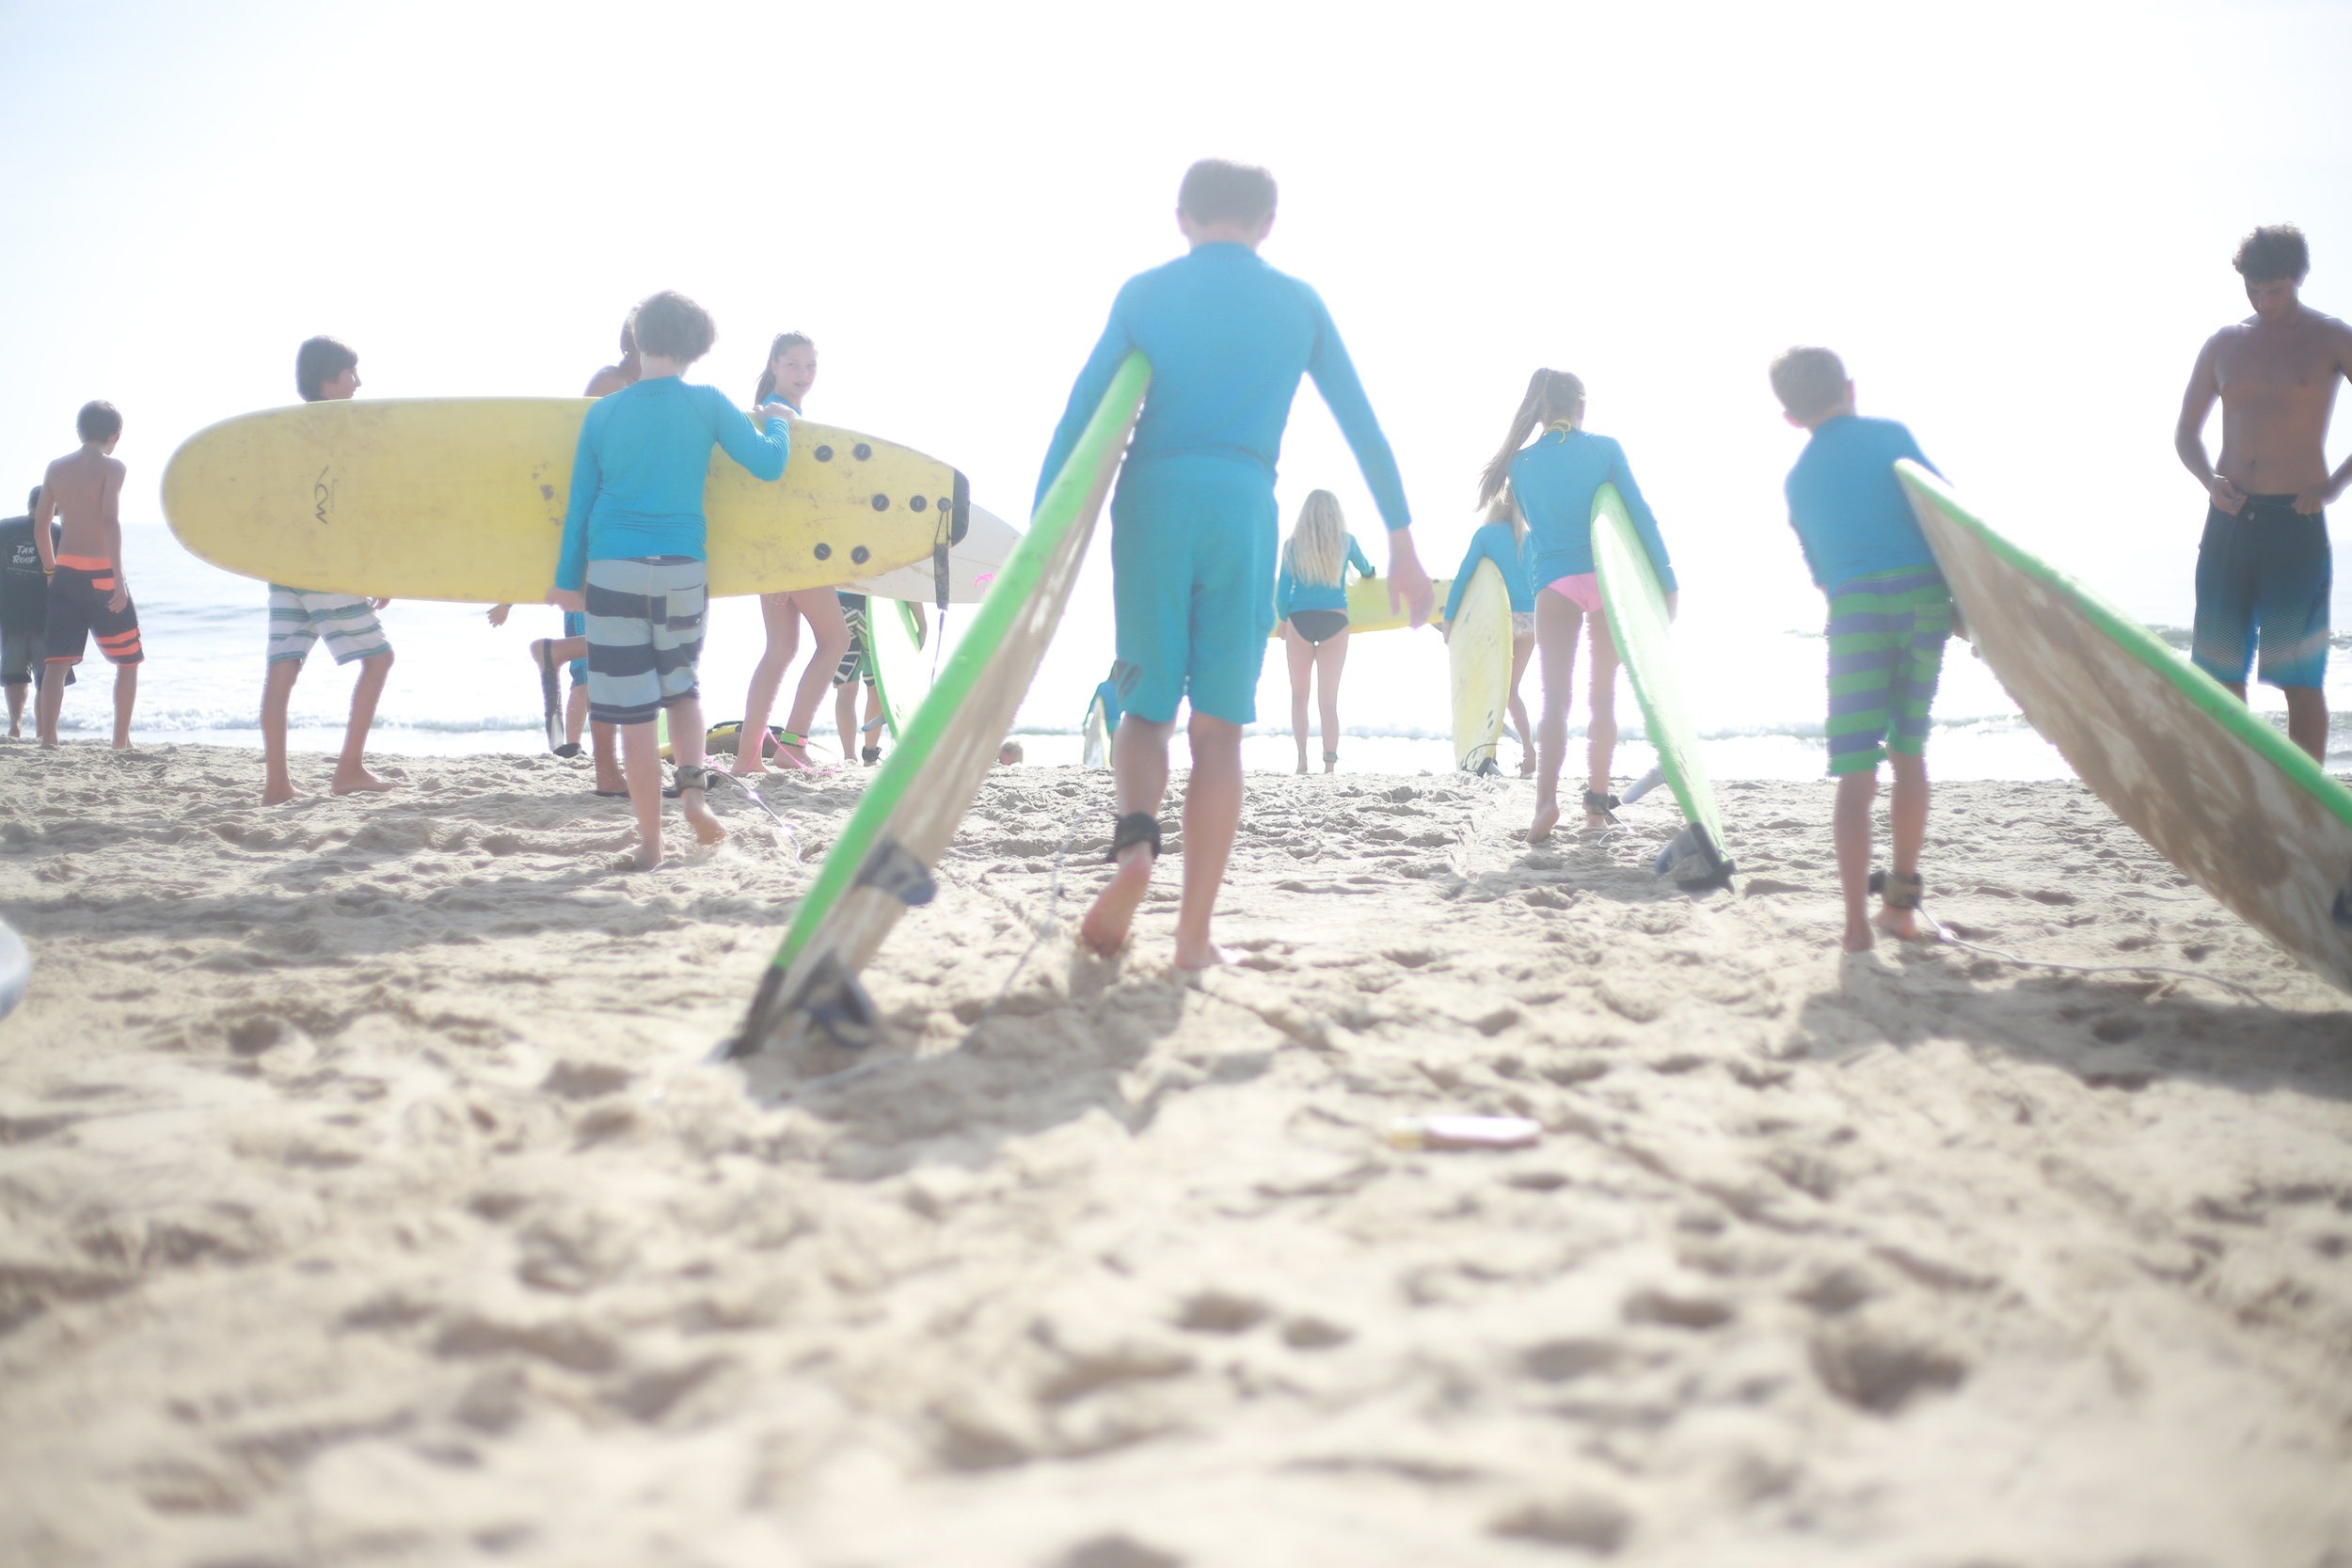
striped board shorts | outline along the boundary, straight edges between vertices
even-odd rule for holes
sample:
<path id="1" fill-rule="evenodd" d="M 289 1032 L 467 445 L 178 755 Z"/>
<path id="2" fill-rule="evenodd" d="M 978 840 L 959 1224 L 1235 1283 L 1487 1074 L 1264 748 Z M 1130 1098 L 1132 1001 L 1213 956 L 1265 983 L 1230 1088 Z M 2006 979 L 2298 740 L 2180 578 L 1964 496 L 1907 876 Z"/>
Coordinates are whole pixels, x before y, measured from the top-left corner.
<path id="1" fill-rule="evenodd" d="M 135 605 L 127 598 L 119 611 L 110 607 L 112 596 L 122 588 L 119 575 L 112 562 L 98 558 L 59 555 L 45 595 L 45 621 L 42 636 L 45 663 L 71 665 L 80 662 L 93 634 L 104 657 L 119 667 L 143 662 L 143 649 Z"/>
<path id="2" fill-rule="evenodd" d="M 1828 594 L 1828 771 L 1834 776 L 1874 769 L 1887 754 L 1922 756 L 1946 644 L 1952 628 L 1952 604 L 1945 581 L 1932 566 L 1867 576 L 1839 585 Z"/>
<path id="3" fill-rule="evenodd" d="M 584 594 L 588 647 L 590 717 L 594 721 L 622 725 L 651 723 L 667 703 L 697 696 L 696 667 L 703 645 L 707 606 L 707 569 L 705 562 L 686 556 L 590 560 L 585 572 Z"/>
<path id="4" fill-rule="evenodd" d="M 866 685 L 872 686 L 875 680 L 867 630 L 869 605 L 867 595 L 840 593 L 836 594 L 850 634 L 850 642 L 836 669 L 832 684 L 837 688 L 847 686 L 862 677 Z"/>
<path id="5" fill-rule="evenodd" d="M 389 656 L 392 650 L 368 597 L 351 594 L 312 592 L 272 583 L 269 588 L 269 626 L 266 663 L 304 662 L 314 644 L 323 638 L 335 663 L 341 665 L 377 656 Z"/>

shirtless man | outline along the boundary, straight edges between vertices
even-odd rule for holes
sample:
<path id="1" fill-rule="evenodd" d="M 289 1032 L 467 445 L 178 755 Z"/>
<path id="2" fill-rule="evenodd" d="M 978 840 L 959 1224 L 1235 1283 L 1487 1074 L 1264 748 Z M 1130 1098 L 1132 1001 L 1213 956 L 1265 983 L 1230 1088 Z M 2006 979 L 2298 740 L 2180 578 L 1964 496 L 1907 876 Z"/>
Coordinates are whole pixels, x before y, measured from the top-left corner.
<path id="1" fill-rule="evenodd" d="M 116 666 L 114 750 L 127 750 L 142 650 L 137 618 L 122 571 L 119 508 L 126 469 L 112 454 L 122 429 L 122 418 L 111 404 L 92 401 L 80 410 L 75 422 L 82 447 L 48 466 L 33 515 L 33 536 L 44 570 L 50 573 L 43 640 L 47 670 L 37 698 L 37 734 L 40 745 L 55 747 L 68 670 L 81 661 L 93 633 L 103 656 Z M 51 523 L 61 516 L 62 531 L 52 545 Z"/>
<path id="2" fill-rule="evenodd" d="M 2291 738 L 2316 760 L 2325 759 L 2328 727 L 2323 687 L 2328 643 L 2331 558 L 2323 508 L 2352 483 L 2352 458 L 2330 473 L 2323 451 L 2339 381 L 2352 374 L 2352 326 L 2300 304 L 2297 292 L 2309 267 L 2305 237 L 2292 225 L 2257 228 L 2244 239 L 2234 259 L 2255 314 L 2217 332 L 2201 348 L 2185 392 L 2176 433 L 2176 451 L 2211 497 L 2197 568 L 2193 662 L 2242 699 L 2259 640 L 2261 680 L 2285 691 Z M 2224 414 L 2218 466 L 2209 466 L 2201 432 L 2217 398 Z"/>

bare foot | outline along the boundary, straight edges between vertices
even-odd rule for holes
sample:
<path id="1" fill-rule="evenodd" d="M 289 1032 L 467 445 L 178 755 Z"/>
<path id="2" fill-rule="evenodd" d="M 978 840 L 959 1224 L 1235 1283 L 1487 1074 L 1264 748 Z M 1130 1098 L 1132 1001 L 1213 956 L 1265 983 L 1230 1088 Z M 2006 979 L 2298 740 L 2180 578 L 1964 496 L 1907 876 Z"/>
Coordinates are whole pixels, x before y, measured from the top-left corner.
<path id="1" fill-rule="evenodd" d="M 1134 914 L 1148 891 L 1153 863 L 1147 847 L 1132 845 L 1127 854 L 1117 865 L 1111 879 L 1089 911 L 1079 928 L 1081 939 L 1089 948 L 1105 958 L 1116 955 L 1127 942 Z"/>
<path id="2" fill-rule="evenodd" d="M 649 844 L 641 842 L 629 856 L 626 868 L 640 872 L 649 872 L 659 867 L 662 862 L 663 855 L 661 843 L 657 839 Z"/>
<path id="3" fill-rule="evenodd" d="M 1536 762 L 1534 757 L 1531 754 L 1523 756 L 1518 771 L 1518 776 L 1522 778 L 1532 778 L 1536 772 Z"/>
<path id="4" fill-rule="evenodd" d="M 1842 949 L 1846 954 L 1867 953 L 1874 946 L 1875 936 L 1869 924 L 1866 921 L 1858 925 L 1851 923 L 1847 926 L 1842 941 Z"/>
<path id="5" fill-rule="evenodd" d="M 290 783 L 266 784 L 261 802 L 266 806 L 284 804 L 294 799 L 294 792 Z"/>
<path id="6" fill-rule="evenodd" d="M 1239 961 L 1234 953 L 1212 942 L 1204 942 L 1197 946 L 1179 942 L 1174 967 L 1181 974 L 1196 974 L 1214 968 L 1232 965 Z"/>
<path id="7" fill-rule="evenodd" d="M 1914 911 L 1886 908 L 1882 910 L 1875 922 L 1877 929 L 1905 942 L 1915 942 L 1924 940 L 1916 925 L 1915 914 Z"/>
<path id="8" fill-rule="evenodd" d="M 349 771 L 339 768 L 331 786 L 333 795 L 342 796 L 358 793 L 386 792 L 398 787 L 397 782 L 378 779 L 362 767 Z"/>
<path id="9" fill-rule="evenodd" d="M 1306 775 L 1309 771 L 1308 760 L 1302 755 L 1297 765 L 1296 771 L 1298 775 Z"/>
<path id="10" fill-rule="evenodd" d="M 1612 825 L 1608 817 L 1599 814 L 1587 813 L 1584 827 L 1586 832 L 1602 830 Z"/>
<path id="11" fill-rule="evenodd" d="M 726 832 L 703 799 L 703 791 L 680 791 L 681 813 L 691 827 L 699 843 L 705 846 L 716 845 L 725 839 Z"/>
<path id="12" fill-rule="evenodd" d="M 1527 834 L 1527 841 L 1531 843 L 1542 843 L 1548 840 L 1559 821 L 1560 812 L 1556 803 L 1539 803 Z"/>

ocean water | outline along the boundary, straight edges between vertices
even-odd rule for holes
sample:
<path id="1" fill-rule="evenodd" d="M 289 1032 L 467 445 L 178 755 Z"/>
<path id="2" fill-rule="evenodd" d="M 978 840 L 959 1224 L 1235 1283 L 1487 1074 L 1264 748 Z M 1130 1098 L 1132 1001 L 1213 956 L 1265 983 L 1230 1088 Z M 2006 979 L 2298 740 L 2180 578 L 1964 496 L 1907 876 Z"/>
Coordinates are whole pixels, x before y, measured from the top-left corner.
<path id="1" fill-rule="evenodd" d="M 1712 772 L 1723 778 L 1806 778 L 1821 774 L 1824 652 L 1819 601 L 1798 578 L 1769 593 L 1709 595 L 1703 580 L 1688 584 L 1675 639 Z M 256 747 L 266 618 L 264 587 L 196 560 L 159 523 L 125 527 L 126 569 L 142 615 L 147 653 L 135 724 L 136 739 Z M 551 607 L 517 606 L 502 630 L 490 627 L 481 608 L 398 601 L 382 613 L 397 657 L 370 744 L 380 754 L 534 753 L 544 750 L 536 679 L 526 644 L 561 629 Z M 1343 768 L 1384 772 L 1444 771 L 1451 766 L 1445 647 L 1433 628 L 1356 638 L 1341 687 Z M 1986 667 L 1957 641 L 1947 656 L 1929 754 L 1933 773 L 1948 780 L 2067 777 L 2066 764 L 2025 721 Z M 1093 687 L 1107 670 L 1112 646 L 1104 540 L 1099 535 L 1061 630 L 1014 724 L 1029 764 L 1076 764 L 1079 723 Z M 701 671 L 706 711 L 713 721 L 739 716 L 749 674 L 762 649 L 761 618 L 751 599 L 717 602 Z M 330 752 L 340 748 L 353 675 L 315 650 L 293 698 L 291 743 L 297 751 Z M 1294 768 L 1287 674 L 1279 644 L 1270 648 L 1244 760 L 1253 769 Z M 69 737 L 102 737 L 111 722 L 106 672 L 93 661 L 69 697 L 61 726 Z M 2190 610 L 2185 562 L 2172 603 L 2162 587 L 2118 598 L 2183 647 Z M 1630 695 L 1620 684 L 1618 776 L 1637 775 L 1651 762 Z M 2330 708 L 2352 711 L 2352 659 L 2331 662 Z M 2340 717 L 2330 745 L 2331 767 L 2352 765 L 2352 724 Z M 815 726 L 822 750 L 835 750 L 829 697 Z M 1580 753 L 1584 707 L 1581 688 L 1572 717 L 1571 767 Z M 2279 693 L 2257 688 L 2255 706 L 2284 721 Z M 1451 566 L 1451 544 L 1423 546 L 1434 570 Z M 941 652 L 953 645 L 971 611 L 955 608 Z M 1516 768 L 1518 748 L 1505 737 L 1503 765 Z M 1531 668 L 1521 693 L 1532 702 L 1539 685 Z M 1320 768 L 1321 737 L 1310 736 L 1310 754 Z"/>

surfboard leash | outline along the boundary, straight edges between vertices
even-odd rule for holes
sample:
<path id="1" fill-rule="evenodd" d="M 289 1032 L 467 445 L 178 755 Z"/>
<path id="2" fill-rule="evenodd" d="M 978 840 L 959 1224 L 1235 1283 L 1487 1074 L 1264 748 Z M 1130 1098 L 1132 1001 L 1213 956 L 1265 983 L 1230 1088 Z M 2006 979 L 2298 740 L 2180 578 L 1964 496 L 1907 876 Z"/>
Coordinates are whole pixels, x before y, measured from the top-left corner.
<path id="1" fill-rule="evenodd" d="M 2090 965 L 2030 958 L 1969 942 L 1953 934 L 1922 906 L 1915 911 L 1935 935 L 1937 942 L 2020 967 L 2080 974 L 2129 974 L 2164 975 L 2201 981 L 2228 990 L 2252 1004 L 2265 1006 L 2269 1005 L 2260 994 L 2240 984 L 2215 975 L 2171 967 L 2150 965 Z"/>

